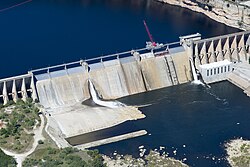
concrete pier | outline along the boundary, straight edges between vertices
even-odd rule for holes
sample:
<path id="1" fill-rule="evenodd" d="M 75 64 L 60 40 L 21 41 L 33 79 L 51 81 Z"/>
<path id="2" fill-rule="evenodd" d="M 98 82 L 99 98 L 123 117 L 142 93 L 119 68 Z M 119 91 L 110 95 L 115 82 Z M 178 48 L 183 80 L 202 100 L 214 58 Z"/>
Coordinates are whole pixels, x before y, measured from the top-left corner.
<path id="1" fill-rule="evenodd" d="M 13 77 L 2 79 L 0 79 L 0 103 L 6 104 L 11 100 L 13 100 L 15 103 L 19 98 L 26 102 L 27 98 L 31 98 L 35 101 L 36 100 L 38 100 L 34 78 L 33 74 L 31 73 L 29 74 L 27 74 Z"/>
<path id="2" fill-rule="evenodd" d="M 79 149 L 84 150 L 84 149 L 98 146 L 111 143 L 120 141 L 125 140 L 131 138 L 133 138 L 145 135 L 147 134 L 147 131 L 145 130 L 141 130 L 139 131 L 133 132 L 117 136 L 108 138 L 107 139 L 103 139 L 101 140 L 95 141 L 88 143 L 76 146 L 75 147 Z"/>
<path id="3" fill-rule="evenodd" d="M 2 104 L 6 105 L 7 104 L 9 100 L 8 95 L 6 83 L 6 81 L 4 81 L 3 85 L 4 83 L 3 88 L 3 95 L 2 95 L 4 103 Z"/>
<path id="4" fill-rule="evenodd" d="M 16 102 L 18 98 L 16 86 L 16 84 L 15 80 L 13 80 L 12 91 L 12 98 L 14 102 Z"/>

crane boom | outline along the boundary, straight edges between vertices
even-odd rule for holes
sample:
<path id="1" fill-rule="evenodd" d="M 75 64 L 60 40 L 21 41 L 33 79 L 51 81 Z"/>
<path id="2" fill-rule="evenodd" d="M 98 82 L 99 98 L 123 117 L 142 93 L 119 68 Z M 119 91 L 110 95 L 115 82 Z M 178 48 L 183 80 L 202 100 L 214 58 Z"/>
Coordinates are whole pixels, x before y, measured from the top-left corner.
<path id="1" fill-rule="evenodd" d="M 156 43 L 155 43 L 151 34 L 145 20 L 143 20 L 144 25 L 148 35 L 153 46 L 156 46 Z"/>

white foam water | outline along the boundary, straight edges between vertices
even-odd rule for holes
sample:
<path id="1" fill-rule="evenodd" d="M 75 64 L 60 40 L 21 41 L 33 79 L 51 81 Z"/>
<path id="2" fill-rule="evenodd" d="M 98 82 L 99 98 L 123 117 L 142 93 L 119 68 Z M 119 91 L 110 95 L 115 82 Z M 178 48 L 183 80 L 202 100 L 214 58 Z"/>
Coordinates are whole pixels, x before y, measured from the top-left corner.
<path id="1" fill-rule="evenodd" d="M 101 106 L 112 108 L 117 108 L 126 106 L 126 105 L 120 102 L 116 101 L 104 101 L 100 99 L 93 84 L 91 80 L 89 78 L 88 82 L 89 81 L 90 94 L 91 94 L 92 99 L 94 102 L 95 103 Z"/>
<path id="2" fill-rule="evenodd" d="M 195 67 L 192 60 L 190 59 L 192 73 L 193 75 L 194 81 L 192 81 L 193 84 L 202 85 L 204 85 L 204 83 L 198 79 L 198 75 L 197 75 Z"/>

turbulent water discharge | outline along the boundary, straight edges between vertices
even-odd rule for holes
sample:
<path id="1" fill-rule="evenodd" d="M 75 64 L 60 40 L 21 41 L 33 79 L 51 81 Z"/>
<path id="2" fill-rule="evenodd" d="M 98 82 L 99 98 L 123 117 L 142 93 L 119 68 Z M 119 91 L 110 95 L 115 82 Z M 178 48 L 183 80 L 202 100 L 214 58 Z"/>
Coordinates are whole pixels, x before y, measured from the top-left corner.
<path id="1" fill-rule="evenodd" d="M 116 108 L 126 106 L 118 101 L 104 101 L 100 99 L 91 80 L 89 78 L 88 83 L 89 81 L 89 86 L 90 92 L 92 99 L 94 102 L 95 103 L 101 106 L 112 108 Z"/>

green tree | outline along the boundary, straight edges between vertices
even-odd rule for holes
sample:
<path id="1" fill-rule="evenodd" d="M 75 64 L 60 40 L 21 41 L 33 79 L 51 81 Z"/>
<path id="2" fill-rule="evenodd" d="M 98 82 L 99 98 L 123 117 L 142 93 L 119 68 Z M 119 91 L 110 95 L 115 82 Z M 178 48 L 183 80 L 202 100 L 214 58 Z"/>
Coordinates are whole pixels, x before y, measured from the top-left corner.
<path id="1" fill-rule="evenodd" d="M 17 99 L 16 104 L 19 106 L 24 104 L 24 101 L 20 99 Z"/>
<path id="2" fill-rule="evenodd" d="M 100 155 L 98 150 L 89 150 L 87 153 L 92 159 L 93 160 L 89 161 L 89 165 L 92 166 L 99 167 L 103 167 L 107 166 L 103 163 L 104 160 L 101 155 Z"/>
<path id="3" fill-rule="evenodd" d="M 31 104 L 33 101 L 33 99 L 31 98 L 27 98 L 26 101 L 26 103 Z"/>
<path id="4" fill-rule="evenodd" d="M 44 144 L 44 143 L 41 139 L 40 141 L 39 139 L 38 144 Z"/>
<path id="5" fill-rule="evenodd" d="M 8 103 L 3 106 L 7 107 L 10 106 L 16 103 L 12 100 L 11 100 L 7 102 Z"/>
<path id="6" fill-rule="evenodd" d="M 0 163 L 1 167 L 15 166 L 16 164 L 16 162 L 14 158 L 5 154 L 0 148 Z"/>

